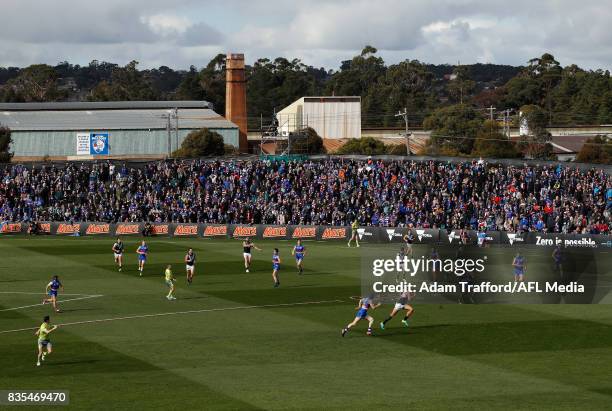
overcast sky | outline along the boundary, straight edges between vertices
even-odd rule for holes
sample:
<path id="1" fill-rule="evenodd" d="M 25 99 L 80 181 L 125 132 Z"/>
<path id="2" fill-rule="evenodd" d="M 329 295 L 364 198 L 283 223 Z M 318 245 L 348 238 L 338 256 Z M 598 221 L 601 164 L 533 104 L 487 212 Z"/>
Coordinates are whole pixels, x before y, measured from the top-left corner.
<path id="1" fill-rule="evenodd" d="M 0 0 L 0 66 L 21 66 L 37 63 L 55 64 L 61 61 L 84 64 L 94 59 L 124 64 L 135 58 L 144 67 L 169 66 L 175 68 L 201 67 L 219 52 L 245 52 L 248 64 L 261 57 L 296 57 L 311 65 L 337 69 L 340 61 L 351 58 L 367 44 L 374 45 L 389 64 L 410 58 L 433 63 L 463 63 L 486 62 L 518 65 L 549 51 L 564 65 L 575 63 L 584 68 L 612 69 L 612 3 L 608 0 L 515 0 L 511 1 L 479 0 L 300 0 L 227 0 L 221 1 L 189 0 Z"/>

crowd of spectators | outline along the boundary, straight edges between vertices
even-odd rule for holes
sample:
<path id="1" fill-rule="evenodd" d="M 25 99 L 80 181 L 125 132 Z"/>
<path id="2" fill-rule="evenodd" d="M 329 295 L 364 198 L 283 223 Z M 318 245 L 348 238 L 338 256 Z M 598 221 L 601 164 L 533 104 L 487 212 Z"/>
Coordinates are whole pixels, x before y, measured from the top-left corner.
<path id="1" fill-rule="evenodd" d="M 264 161 L 160 161 L 138 164 L 102 162 L 53 165 L 9 165 L 0 171 L 0 221 L 39 221 L 176 222 L 347 225 L 356 218 L 361 225 L 384 226 L 408 226 L 424 228 L 461 228 L 514 231 L 540 231 L 572 233 L 610 234 L 612 206 L 612 177 L 602 169 L 581 170 L 569 165 L 501 165 L 479 161 L 454 162 L 358 160 L 335 159 L 323 161 L 288 162 Z"/>

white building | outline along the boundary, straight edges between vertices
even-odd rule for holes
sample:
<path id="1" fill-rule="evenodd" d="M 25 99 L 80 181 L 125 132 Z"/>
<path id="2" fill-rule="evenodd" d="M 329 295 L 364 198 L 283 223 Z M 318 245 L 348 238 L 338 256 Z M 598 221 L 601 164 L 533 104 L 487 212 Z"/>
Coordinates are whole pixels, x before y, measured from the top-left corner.
<path id="1" fill-rule="evenodd" d="M 361 138 L 361 98 L 357 96 L 326 96 L 324 97 L 302 97 L 277 113 L 277 117 L 279 128 L 279 134 L 285 135 L 305 127 L 311 127 L 323 138 L 331 139 L 354 138 Z"/>

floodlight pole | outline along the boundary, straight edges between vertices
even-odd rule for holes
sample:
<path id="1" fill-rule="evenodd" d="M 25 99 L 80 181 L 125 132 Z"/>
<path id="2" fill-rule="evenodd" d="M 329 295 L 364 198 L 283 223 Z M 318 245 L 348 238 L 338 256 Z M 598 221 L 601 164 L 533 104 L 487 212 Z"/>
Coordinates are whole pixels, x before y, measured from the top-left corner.
<path id="1" fill-rule="evenodd" d="M 407 155 L 410 156 L 412 155 L 410 148 L 410 137 L 411 133 L 409 133 L 408 126 L 408 121 L 407 108 L 405 107 L 403 112 L 399 111 L 398 112 L 395 116 L 396 117 L 402 117 L 405 123 L 405 133 L 406 145 Z"/>

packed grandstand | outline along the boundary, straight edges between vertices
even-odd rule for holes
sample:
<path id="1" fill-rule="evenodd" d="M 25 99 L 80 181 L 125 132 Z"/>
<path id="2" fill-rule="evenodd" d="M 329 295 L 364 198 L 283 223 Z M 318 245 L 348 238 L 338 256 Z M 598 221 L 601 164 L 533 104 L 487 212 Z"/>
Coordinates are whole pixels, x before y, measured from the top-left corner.
<path id="1" fill-rule="evenodd" d="M 612 177 L 603 168 L 586 170 L 564 165 L 505 165 L 476 161 L 459 162 L 331 159 L 319 161 L 164 161 L 144 163 L 69 163 L 58 165 L 9 165 L 1 171 L 0 192 L 0 219 L 7 221 L 91 221 L 124 222 L 133 221 L 261 224 L 346 225 L 357 219 L 360 225 L 453 229 L 460 228 L 511 231 L 610 234 L 612 206 Z"/>

